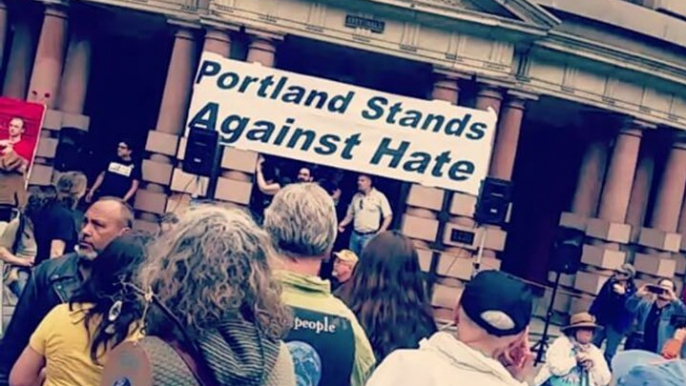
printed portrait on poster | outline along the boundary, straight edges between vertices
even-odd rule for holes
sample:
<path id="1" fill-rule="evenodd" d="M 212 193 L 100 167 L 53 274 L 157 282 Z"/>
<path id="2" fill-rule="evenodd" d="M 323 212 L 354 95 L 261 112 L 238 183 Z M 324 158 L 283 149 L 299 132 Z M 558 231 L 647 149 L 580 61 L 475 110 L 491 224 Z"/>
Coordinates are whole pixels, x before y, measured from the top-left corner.
<path id="1" fill-rule="evenodd" d="M 7 98 L 0 98 L 0 212 L 5 212 L 10 209 L 21 207 L 26 203 L 26 189 L 39 140 L 46 109 L 45 105 Z"/>

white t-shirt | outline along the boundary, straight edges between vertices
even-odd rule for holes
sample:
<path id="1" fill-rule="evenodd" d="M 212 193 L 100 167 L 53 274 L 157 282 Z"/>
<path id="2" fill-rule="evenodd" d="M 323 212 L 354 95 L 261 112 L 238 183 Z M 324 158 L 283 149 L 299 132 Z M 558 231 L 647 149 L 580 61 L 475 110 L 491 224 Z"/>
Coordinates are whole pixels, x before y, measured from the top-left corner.
<path id="1" fill-rule="evenodd" d="M 378 231 L 381 225 L 382 220 L 392 215 L 392 210 L 388 201 L 385 195 L 374 188 L 366 195 L 362 193 L 358 193 L 354 195 L 346 213 L 353 216 L 354 220 L 354 230 L 359 233 L 369 233 Z"/>

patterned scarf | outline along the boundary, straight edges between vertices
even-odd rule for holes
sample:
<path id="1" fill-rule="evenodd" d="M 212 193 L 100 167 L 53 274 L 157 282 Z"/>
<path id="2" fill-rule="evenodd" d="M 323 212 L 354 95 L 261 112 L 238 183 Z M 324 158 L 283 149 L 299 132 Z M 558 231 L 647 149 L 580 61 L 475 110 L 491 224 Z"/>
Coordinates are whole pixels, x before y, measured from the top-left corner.
<path id="1" fill-rule="evenodd" d="M 265 384 L 278 359 L 280 348 L 280 341 L 265 338 L 253 323 L 241 319 L 223 322 L 216 330 L 203 335 L 197 342 L 202 355 L 213 374 L 219 386 L 260 386 Z"/>

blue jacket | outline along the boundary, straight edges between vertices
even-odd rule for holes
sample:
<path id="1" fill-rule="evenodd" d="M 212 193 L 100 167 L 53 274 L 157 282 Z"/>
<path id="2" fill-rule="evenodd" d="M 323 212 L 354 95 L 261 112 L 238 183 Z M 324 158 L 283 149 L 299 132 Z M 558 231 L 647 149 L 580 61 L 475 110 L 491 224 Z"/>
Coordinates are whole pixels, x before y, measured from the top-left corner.
<path id="1" fill-rule="evenodd" d="M 660 351 L 664 346 L 666 342 L 674 336 L 676 330 L 675 326 L 671 324 L 671 317 L 676 314 L 686 315 L 686 306 L 681 300 L 677 300 L 663 308 L 658 326 L 658 347 Z M 635 294 L 626 300 L 626 308 L 631 312 L 636 312 L 636 318 L 638 331 L 644 331 L 646 321 L 655 300 L 642 299 Z M 685 344 L 681 352 L 682 358 L 686 356 L 686 346 Z"/>
<path id="2" fill-rule="evenodd" d="M 634 314 L 624 306 L 626 302 L 636 291 L 636 286 L 632 280 L 627 283 L 625 294 L 621 295 L 615 292 L 612 287 L 616 283 L 613 279 L 609 279 L 602 287 L 591 307 L 589 313 L 595 316 L 599 325 L 604 326 L 611 326 L 617 331 L 623 334 L 627 333 L 631 328 L 634 318 Z"/>

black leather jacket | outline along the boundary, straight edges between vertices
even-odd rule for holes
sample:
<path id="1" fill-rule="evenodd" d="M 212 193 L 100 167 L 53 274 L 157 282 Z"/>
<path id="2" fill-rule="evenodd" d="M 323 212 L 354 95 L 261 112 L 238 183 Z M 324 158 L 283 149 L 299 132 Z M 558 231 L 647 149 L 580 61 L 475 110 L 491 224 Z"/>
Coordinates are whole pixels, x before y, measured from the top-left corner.
<path id="1" fill-rule="evenodd" d="M 42 320 L 55 306 L 67 302 L 81 284 L 83 280 L 78 268 L 79 258 L 76 254 L 69 254 L 62 257 L 45 261 L 35 268 L 29 279 L 15 310 L 11 321 L 4 332 L 3 338 L 0 342 L 0 386 L 8 386 L 10 370 L 28 343 L 31 336 Z"/>

